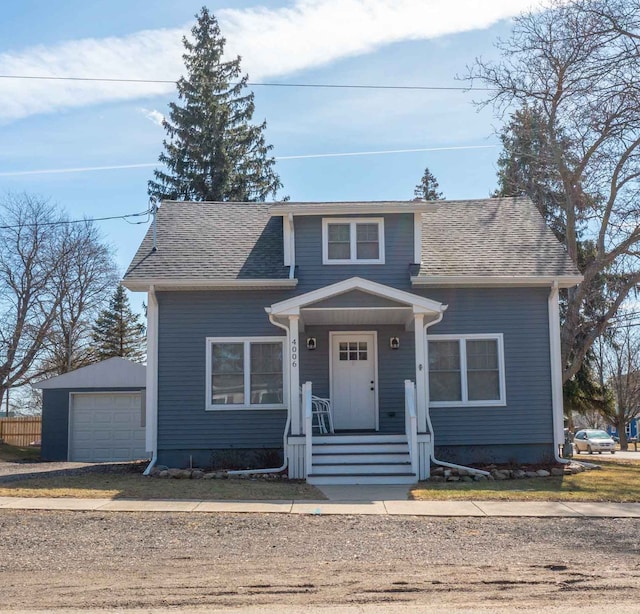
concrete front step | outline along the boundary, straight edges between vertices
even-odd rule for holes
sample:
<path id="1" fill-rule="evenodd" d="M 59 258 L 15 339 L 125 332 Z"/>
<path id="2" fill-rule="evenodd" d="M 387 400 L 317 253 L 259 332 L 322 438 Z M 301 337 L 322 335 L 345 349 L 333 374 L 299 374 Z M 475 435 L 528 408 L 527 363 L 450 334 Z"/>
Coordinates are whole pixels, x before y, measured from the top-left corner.
<path id="1" fill-rule="evenodd" d="M 417 483 L 418 479 L 415 474 L 410 473 L 401 475 L 385 474 L 347 475 L 319 474 L 312 474 L 308 476 L 307 482 L 313 485 L 355 484 L 404 484 L 408 485 Z"/>
<path id="2" fill-rule="evenodd" d="M 312 468 L 312 473 L 325 474 L 331 474 L 335 475 L 340 474 L 344 475 L 349 474 L 405 474 L 411 472 L 411 462 L 382 464 L 378 462 L 365 464 L 345 464 L 341 465 L 335 464 L 325 464 L 315 463 L 315 459 Z"/>

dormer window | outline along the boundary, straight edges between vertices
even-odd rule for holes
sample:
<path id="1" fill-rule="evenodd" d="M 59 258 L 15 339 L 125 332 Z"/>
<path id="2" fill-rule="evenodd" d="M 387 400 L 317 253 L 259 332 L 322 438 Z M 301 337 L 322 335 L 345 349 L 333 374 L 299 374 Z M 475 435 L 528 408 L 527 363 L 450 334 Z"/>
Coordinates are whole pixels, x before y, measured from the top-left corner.
<path id="1" fill-rule="evenodd" d="M 323 233 L 323 264 L 384 264 L 384 218 L 325 218 L 322 225 Z"/>

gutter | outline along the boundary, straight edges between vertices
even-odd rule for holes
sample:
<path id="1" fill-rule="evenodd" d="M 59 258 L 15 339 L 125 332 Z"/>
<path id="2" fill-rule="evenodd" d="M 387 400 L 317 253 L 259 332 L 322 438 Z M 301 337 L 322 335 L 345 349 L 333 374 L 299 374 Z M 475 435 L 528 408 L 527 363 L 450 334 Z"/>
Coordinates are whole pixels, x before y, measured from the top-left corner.
<path id="1" fill-rule="evenodd" d="M 287 416 L 284 429 L 283 440 L 284 462 L 280 467 L 274 468 L 239 470 L 228 471 L 226 475 L 241 475 L 264 474 L 280 473 L 288 467 L 287 444 L 288 433 L 291 421 L 291 401 L 287 405 Z M 289 330 L 286 326 L 275 321 L 274 317 L 270 312 L 268 316 L 271 324 L 286 331 L 287 343 L 287 347 L 290 347 L 289 338 Z"/>

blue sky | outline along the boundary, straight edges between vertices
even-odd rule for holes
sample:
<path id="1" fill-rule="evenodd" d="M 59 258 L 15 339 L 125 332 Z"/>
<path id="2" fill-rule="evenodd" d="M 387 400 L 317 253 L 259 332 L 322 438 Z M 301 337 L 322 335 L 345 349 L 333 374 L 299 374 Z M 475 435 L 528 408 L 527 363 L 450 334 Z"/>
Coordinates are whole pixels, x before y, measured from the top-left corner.
<path id="1" fill-rule="evenodd" d="M 437 151 L 338 157 L 283 159 L 276 164 L 287 195 L 293 200 L 359 200 L 410 199 L 426 165 L 431 168 L 447 198 L 485 198 L 495 186 L 498 123 L 489 108 L 479 113 L 470 102 L 483 97 L 481 92 L 318 89 L 256 87 L 256 121 L 268 120 L 267 138 L 276 157 L 413 149 L 462 148 Z M 511 18 L 531 2 L 524 0 L 334 0 L 247 1 L 207 2 L 220 23 L 229 51 L 243 56 L 243 68 L 255 82 L 459 86 L 455 79 L 476 56 L 493 57 L 495 39 L 508 36 Z M 174 86 L 136 84 L 1 80 L 0 96 L 0 193 L 25 191 L 51 198 L 73 217 L 123 215 L 147 208 L 147 183 L 152 167 L 80 172 L 41 173 L 36 171 L 155 163 L 165 134 L 156 121 L 174 98 Z M 0 74 L 176 79 L 181 72 L 181 35 L 189 30 L 204 0 L 112 0 L 106 2 L 31 0 L 4 0 L 0 25 Z M 118 221 L 99 224 L 123 273 L 147 226 Z"/>

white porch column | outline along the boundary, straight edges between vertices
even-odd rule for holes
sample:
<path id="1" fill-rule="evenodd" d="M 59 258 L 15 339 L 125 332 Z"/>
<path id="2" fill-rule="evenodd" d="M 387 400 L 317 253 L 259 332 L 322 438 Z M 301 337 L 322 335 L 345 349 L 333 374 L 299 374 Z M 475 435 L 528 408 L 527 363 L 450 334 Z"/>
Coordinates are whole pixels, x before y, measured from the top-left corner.
<path id="1" fill-rule="evenodd" d="M 300 411 L 300 381 L 299 370 L 300 358 L 299 335 L 299 315 L 289 315 L 289 363 L 290 367 L 289 371 L 290 393 L 291 431 L 292 435 L 298 435 L 302 434 L 302 423 Z"/>
<path id="2" fill-rule="evenodd" d="M 415 353 L 416 375 L 416 402 L 417 428 L 419 433 L 423 433 L 427 432 L 427 421 L 426 417 L 427 409 L 427 402 L 426 373 L 427 369 L 426 358 L 426 343 L 424 325 L 424 314 L 414 313 L 415 335 Z"/>

